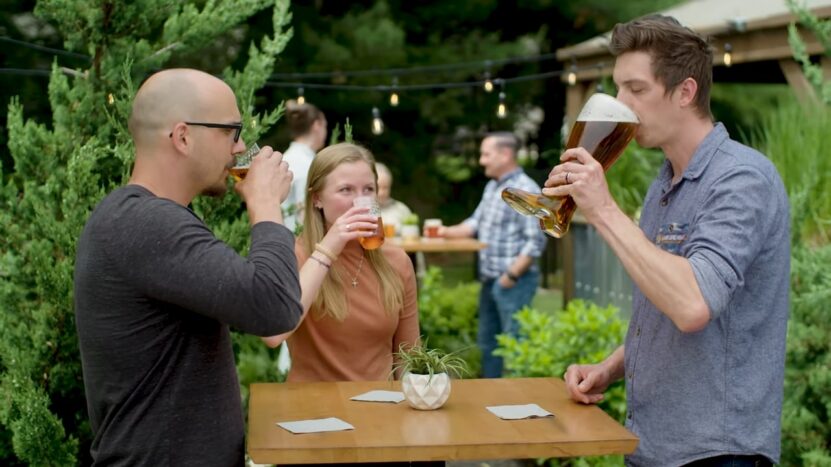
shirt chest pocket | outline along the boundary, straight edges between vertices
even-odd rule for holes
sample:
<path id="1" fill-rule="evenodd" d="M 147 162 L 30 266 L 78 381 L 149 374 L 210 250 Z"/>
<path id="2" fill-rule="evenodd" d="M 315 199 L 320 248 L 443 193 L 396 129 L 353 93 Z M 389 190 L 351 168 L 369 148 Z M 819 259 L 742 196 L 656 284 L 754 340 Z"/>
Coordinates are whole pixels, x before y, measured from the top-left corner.
<path id="1" fill-rule="evenodd" d="M 689 231 L 689 223 L 668 223 L 660 226 L 659 231 L 655 240 L 656 245 L 668 252 L 676 255 L 680 255 L 682 245 L 686 239 Z"/>

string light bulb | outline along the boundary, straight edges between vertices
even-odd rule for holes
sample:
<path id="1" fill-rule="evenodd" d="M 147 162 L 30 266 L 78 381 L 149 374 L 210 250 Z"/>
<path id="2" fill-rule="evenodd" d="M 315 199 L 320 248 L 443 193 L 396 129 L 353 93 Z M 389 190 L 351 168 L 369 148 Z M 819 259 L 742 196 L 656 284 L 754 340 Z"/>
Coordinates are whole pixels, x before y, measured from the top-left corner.
<path id="1" fill-rule="evenodd" d="M 567 82 L 569 86 L 574 86 L 577 81 L 577 69 L 576 58 L 572 57 L 570 66 L 569 71 L 567 75 Z"/>
<path id="2" fill-rule="evenodd" d="M 726 67 L 730 67 L 732 64 L 732 45 L 729 43 L 725 43 L 724 47 L 723 62 L 725 66 Z"/>
<path id="3" fill-rule="evenodd" d="M 485 69 L 484 76 L 485 80 L 483 86 L 484 90 L 488 93 L 492 92 L 494 88 L 494 84 L 492 80 L 491 73 L 491 69 L 492 63 L 490 60 L 486 60 L 484 66 L 485 64 Z"/>
<path id="4" fill-rule="evenodd" d="M 392 107 L 396 107 L 399 105 L 398 84 L 398 79 L 394 77 L 393 79 L 392 90 L 390 96 L 390 104 Z"/>
<path id="5" fill-rule="evenodd" d="M 111 93 L 109 93 L 107 97 L 107 101 L 109 105 L 113 105 L 115 100 L 113 94 Z"/>
<path id="6" fill-rule="evenodd" d="M 384 124 L 381 118 L 379 109 L 376 107 L 372 107 L 372 133 L 375 135 L 381 135 L 384 130 Z"/>
<path id="7" fill-rule="evenodd" d="M 567 75 L 567 82 L 569 86 L 574 86 L 576 83 L 577 79 L 576 70 L 576 66 L 572 65 Z"/>
<path id="8" fill-rule="evenodd" d="M 302 86 L 297 88 L 297 94 L 298 96 L 296 100 L 299 105 L 301 105 L 305 104 L 304 89 Z"/>
<path id="9" fill-rule="evenodd" d="M 505 93 L 502 91 L 500 91 L 499 96 L 499 101 L 497 109 L 497 117 L 501 119 L 506 118 L 507 114 L 507 108 L 505 102 Z"/>

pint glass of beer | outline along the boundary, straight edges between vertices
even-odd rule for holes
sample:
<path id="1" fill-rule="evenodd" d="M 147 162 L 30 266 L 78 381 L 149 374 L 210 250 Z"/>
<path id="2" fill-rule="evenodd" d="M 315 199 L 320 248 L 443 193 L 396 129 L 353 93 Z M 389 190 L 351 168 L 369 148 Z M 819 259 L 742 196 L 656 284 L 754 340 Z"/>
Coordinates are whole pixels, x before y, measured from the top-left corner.
<path id="1" fill-rule="evenodd" d="M 424 222 L 424 237 L 429 238 L 439 238 L 439 230 L 442 226 L 442 219 L 432 218 L 434 219 L 426 219 Z"/>
<path id="2" fill-rule="evenodd" d="M 380 215 L 380 207 L 377 199 L 371 196 L 361 196 L 353 199 L 353 205 L 359 207 L 369 207 L 369 214 L 376 217 L 378 223 L 377 227 L 374 231 L 374 235 L 367 237 L 360 237 L 359 241 L 362 247 L 366 250 L 371 250 L 379 248 L 384 243 L 385 235 L 383 220 Z"/>
<path id="3" fill-rule="evenodd" d="M 251 161 L 256 154 L 260 151 L 260 147 L 255 142 L 249 147 L 247 148 L 245 152 L 236 155 L 235 160 L 235 165 L 230 170 L 230 175 L 234 178 L 235 182 L 239 182 L 245 178 L 250 167 Z"/>
<path id="4" fill-rule="evenodd" d="M 612 96 L 601 93 L 594 93 L 583 107 L 571 131 L 566 145 L 567 149 L 583 147 L 600 163 L 605 171 L 611 167 L 635 135 L 640 122 L 632 110 Z M 560 238 L 567 233 L 576 205 L 571 197 L 548 197 L 539 193 L 531 193 L 514 188 L 506 188 L 502 193 L 502 199 L 520 214 L 537 216 L 541 229 L 550 236 Z"/>

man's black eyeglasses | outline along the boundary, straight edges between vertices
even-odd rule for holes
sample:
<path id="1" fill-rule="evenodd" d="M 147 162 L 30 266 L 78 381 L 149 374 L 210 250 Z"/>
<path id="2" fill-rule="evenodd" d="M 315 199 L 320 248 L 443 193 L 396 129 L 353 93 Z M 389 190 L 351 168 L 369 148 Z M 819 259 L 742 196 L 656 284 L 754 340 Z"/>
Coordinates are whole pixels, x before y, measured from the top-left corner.
<path id="1" fill-rule="evenodd" d="M 189 125 L 193 125 L 207 127 L 211 128 L 234 129 L 235 131 L 233 140 L 236 144 L 239 140 L 243 126 L 243 123 L 233 123 L 229 124 L 221 123 L 195 122 L 187 122 L 186 120 L 185 124 Z M 172 137 L 172 133 L 171 131 L 170 137 Z"/>

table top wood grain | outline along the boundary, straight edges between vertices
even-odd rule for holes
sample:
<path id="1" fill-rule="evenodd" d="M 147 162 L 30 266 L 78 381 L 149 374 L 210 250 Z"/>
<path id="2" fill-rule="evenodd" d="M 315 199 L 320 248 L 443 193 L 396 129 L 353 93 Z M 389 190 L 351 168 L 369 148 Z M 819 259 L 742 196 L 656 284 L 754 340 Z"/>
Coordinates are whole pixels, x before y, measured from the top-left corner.
<path id="1" fill-rule="evenodd" d="M 451 396 L 445 406 L 435 411 L 421 411 L 410 408 L 406 401 L 398 404 L 349 401 L 351 397 L 376 389 L 400 391 L 399 382 L 256 383 L 251 385 L 249 408 L 247 448 L 252 460 L 258 463 L 335 463 L 538 458 L 632 453 L 639 439 L 598 408 L 575 403 L 569 399 L 563 381 L 555 378 L 453 380 Z M 277 422 L 322 418 L 337 417 L 353 425 L 355 430 L 310 434 L 293 434 L 277 426 Z M 485 406 L 536 403 L 556 417 L 510 421 L 501 419 L 486 410 Z"/>
<path id="2" fill-rule="evenodd" d="M 391 243 L 400 247 L 408 253 L 414 253 L 418 252 L 429 253 L 458 252 L 475 252 L 485 248 L 487 244 L 476 239 L 472 238 L 429 238 L 421 237 L 416 240 L 403 240 L 399 238 L 388 239 Z"/>

